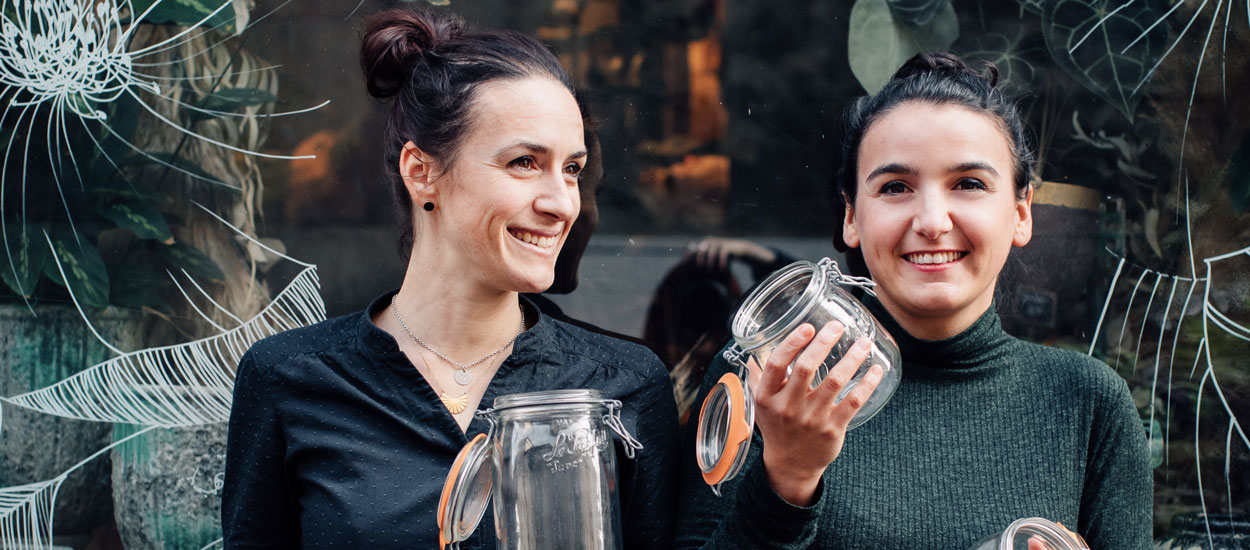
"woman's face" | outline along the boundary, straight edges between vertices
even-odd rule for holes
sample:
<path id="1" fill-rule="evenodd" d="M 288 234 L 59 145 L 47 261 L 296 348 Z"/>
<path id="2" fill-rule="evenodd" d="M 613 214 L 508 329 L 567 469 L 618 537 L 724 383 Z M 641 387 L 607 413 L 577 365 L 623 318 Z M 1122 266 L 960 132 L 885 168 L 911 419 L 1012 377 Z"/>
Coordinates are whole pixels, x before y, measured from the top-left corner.
<path id="1" fill-rule="evenodd" d="M 929 338 L 952 336 L 973 323 L 991 304 L 997 278 L 1012 247 L 1025 245 L 1031 237 L 1030 196 L 1018 201 L 1014 185 L 1013 158 L 1007 138 L 994 119 L 960 106 L 909 102 L 900 105 L 867 128 L 858 153 L 857 196 L 844 221 L 844 238 L 849 246 L 861 248 L 883 304 L 908 330 Z"/>
<path id="2" fill-rule="evenodd" d="M 416 261 L 447 261 L 465 280 L 496 291 L 541 292 L 551 285 L 557 256 L 579 211 L 578 176 L 586 157 L 581 114 L 573 97 L 565 87 L 551 79 L 532 77 L 484 83 L 478 90 L 467 131 L 445 172 L 434 166 L 431 186 L 414 185 L 414 217 L 418 218 Z M 405 152 L 401 157 L 401 170 L 411 170 L 414 155 Z M 433 200 L 438 207 L 431 213 L 420 209 L 425 200 Z"/>

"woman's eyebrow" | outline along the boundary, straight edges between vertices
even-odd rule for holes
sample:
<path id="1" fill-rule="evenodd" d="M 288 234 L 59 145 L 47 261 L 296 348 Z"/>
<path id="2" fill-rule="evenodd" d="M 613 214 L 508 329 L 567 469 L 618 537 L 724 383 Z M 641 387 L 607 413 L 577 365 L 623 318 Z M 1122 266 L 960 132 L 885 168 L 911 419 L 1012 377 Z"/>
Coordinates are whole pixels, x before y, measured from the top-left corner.
<path id="1" fill-rule="evenodd" d="M 896 163 L 892 163 L 880 166 L 875 169 L 867 176 L 866 180 L 871 180 L 880 175 L 888 174 L 897 175 L 915 175 L 919 172 L 914 168 L 904 164 Z"/>
<path id="2" fill-rule="evenodd" d="M 524 149 L 532 153 L 543 155 L 550 153 L 550 148 L 544 145 L 528 142 L 522 140 L 518 140 L 507 144 L 499 149 L 497 154 L 503 154 L 509 152 L 514 149 L 519 148 Z"/>
<path id="3" fill-rule="evenodd" d="M 987 163 L 975 161 L 958 164 L 948 168 L 947 172 L 950 173 L 982 171 L 986 172 L 996 177 L 1000 175 L 992 166 Z"/>
<path id="4" fill-rule="evenodd" d="M 551 153 L 551 148 L 544 145 L 519 140 L 508 144 L 498 150 L 497 155 L 502 155 L 512 151 L 513 149 L 520 148 L 537 155 L 547 155 Z M 569 160 L 582 158 L 587 156 L 588 152 L 583 149 L 570 155 Z"/>

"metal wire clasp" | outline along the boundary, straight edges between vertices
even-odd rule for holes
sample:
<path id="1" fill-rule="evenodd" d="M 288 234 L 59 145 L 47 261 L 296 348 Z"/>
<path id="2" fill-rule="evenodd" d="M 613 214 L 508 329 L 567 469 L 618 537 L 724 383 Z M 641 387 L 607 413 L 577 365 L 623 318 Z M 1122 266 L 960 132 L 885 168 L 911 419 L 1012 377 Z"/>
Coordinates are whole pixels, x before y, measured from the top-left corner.
<path id="1" fill-rule="evenodd" d="M 817 265 L 821 268 L 825 275 L 834 283 L 845 286 L 852 286 L 860 288 L 874 297 L 878 296 L 873 289 L 877 284 L 869 278 L 847 275 L 842 273 L 836 261 L 826 257 L 819 261 Z"/>
<path id="2" fill-rule="evenodd" d="M 604 417 L 605 424 L 620 438 L 623 444 L 625 453 L 628 458 L 634 459 L 636 451 L 643 449 L 643 445 L 630 434 L 623 424 L 620 418 L 620 414 L 622 410 L 622 402 L 618 400 L 606 400 L 605 403 L 608 409 L 608 413 Z"/>
<path id="3" fill-rule="evenodd" d="M 749 366 L 748 362 L 750 354 L 734 342 L 724 351 L 722 355 L 730 364 L 738 369 L 739 377 L 745 380 L 748 375 L 748 370 Z"/>

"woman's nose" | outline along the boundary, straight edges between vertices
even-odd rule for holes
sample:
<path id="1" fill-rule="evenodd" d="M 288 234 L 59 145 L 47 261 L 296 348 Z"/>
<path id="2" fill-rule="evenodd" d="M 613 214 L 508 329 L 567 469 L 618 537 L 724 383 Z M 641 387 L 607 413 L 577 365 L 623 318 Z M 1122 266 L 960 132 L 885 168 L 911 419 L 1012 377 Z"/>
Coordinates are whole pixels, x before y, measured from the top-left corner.
<path id="1" fill-rule="evenodd" d="M 935 240 L 952 229 L 953 225 L 950 215 L 949 206 L 945 198 L 936 193 L 923 193 L 919 198 L 919 204 L 912 223 L 912 230 L 930 240 Z"/>
<path id="2" fill-rule="evenodd" d="M 539 213 L 570 222 L 576 218 L 579 212 L 580 204 L 580 198 L 577 185 L 568 185 L 562 173 L 557 173 L 543 178 L 542 193 L 534 200 L 534 207 Z"/>

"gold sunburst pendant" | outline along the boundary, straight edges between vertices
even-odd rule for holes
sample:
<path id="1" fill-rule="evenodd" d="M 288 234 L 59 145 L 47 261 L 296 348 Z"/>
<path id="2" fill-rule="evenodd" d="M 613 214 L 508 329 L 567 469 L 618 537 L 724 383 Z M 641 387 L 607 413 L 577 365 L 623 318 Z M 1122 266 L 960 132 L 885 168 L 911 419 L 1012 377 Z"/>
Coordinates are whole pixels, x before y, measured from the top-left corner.
<path id="1" fill-rule="evenodd" d="M 467 408 L 468 402 L 467 394 L 463 394 L 456 398 L 449 397 L 446 392 L 442 392 L 439 398 L 443 405 L 453 414 L 458 414 L 462 412 Z"/>

